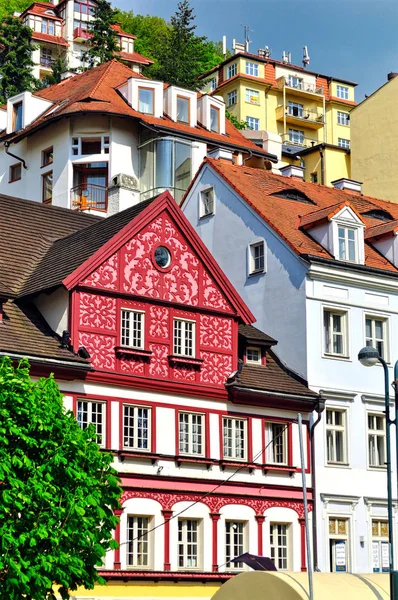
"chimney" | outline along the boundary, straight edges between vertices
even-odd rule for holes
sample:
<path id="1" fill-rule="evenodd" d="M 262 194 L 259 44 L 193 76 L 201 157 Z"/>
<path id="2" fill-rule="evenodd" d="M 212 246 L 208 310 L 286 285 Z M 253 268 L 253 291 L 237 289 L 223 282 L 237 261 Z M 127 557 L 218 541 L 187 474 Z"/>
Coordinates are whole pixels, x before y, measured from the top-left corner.
<path id="1" fill-rule="evenodd" d="M 231 150 L 223 148 L 215 148 L 207 152 L 207 155 L 211 158 L 221 160 L 224 162 L 233 163 L 233 155 Z"/>
<path id="2" fill-rule="evenodd" d="M 332 181 L 331 184 L 332 184 L 334 188 L 342 190 L 351 191 L 361 193 L 361 190 L 362 182 L 361 182 L 346 178 L 340 178 L 340 179 Z"/>
<path id="3" fill-rule="evenodd" d="M 297 178 L 301 180 L 304 180 L 304 171 L 305 171 L 304 167 L 292 164 L 289 164 L 279 169 L 284 177 L 293 177 Z"/>
<path id="4" fill-rule="evenodd" d="M 398 73 L 396 72 L 389 72 L 387 75 L 387 81 L 389 81 L 398 76 Z"/>

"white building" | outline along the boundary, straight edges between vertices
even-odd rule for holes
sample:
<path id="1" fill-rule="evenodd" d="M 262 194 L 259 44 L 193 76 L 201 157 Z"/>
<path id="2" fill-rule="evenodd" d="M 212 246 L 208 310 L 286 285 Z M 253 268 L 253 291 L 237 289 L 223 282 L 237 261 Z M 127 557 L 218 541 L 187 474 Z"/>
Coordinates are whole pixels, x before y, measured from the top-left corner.
<path id="1" fill-rule="evenodd" d="M 177 201 L 181 199 L 207 152 L 222 147 L 231 150 L 239 163 L 246 159 L 260 163 L 277 159 L 244 138 L 225 117 L 225 105 L 220 99 L 147 79 L 117 61 L 111 61 L 38 92 L 26 92 L 9 99 L 7 105 L 0 114 L 0 192 L 22 198 L 35 200 L 77 210 L 94 211 L 100 215 L 112 214 L 142 200 L 169 189 Z"/>
<path id="2" fill-rule="evenodd" d="M 385 449 L 384 381 L 382 368 L 365 369 L 357 360 L 358 351 L 367 344 L 377 347 L 391 368 L 398 357 L 398 262 L 396 253 L 398 205 L 362 196 L 358 182 L 343 180 L 335 182 L 336 190 L 303 182 L 300 168 L 286 166 L 284 176 L 236 165 L 232 161 L 207 159 L 194 179 L 183 204 L 184 212 L 220 265 L 256 316 L 257 326 L 279 340 L 276 353 L 292 368 L 306 378 L 311 388 L 322 393 L 326 401 L 326 409 L 319 425 L 315 428 L 318 556 L 317 564 L 322 571 L 368 572 L 388 569 Z M 394 535 L 398 535 L 398 514 L 394 510 Z"/>
<path id="3" fill-rule="evenodd" d="M 98 4 L 93 0 L 62 0 L 59 4 L 57 0 L 51 2 L 35 2 L 22 13 L 18 15 L 24 24 L 32 29 L 32 44 L 35 48 L 32 52 L 32 59 L 35 64 L 33 71 L 34 76 L 39 79 L 51 73 L 52 65 L 57 58 L 62 58 L 65 62 L 67 70 L 87 67 L 87 61 L 84 54 L 89 50 L 90 28 L 95 18 L 95 11 Z M 153 64 L 152 60 L 134 51 L 134 44 L 135 36 L 122 31 L 119 24 L 115 24 L 113 28 L 117 35 L 117 39 L 120 50 L 120 58 L 136 72 L 141 73 L 143 67 Z"/>

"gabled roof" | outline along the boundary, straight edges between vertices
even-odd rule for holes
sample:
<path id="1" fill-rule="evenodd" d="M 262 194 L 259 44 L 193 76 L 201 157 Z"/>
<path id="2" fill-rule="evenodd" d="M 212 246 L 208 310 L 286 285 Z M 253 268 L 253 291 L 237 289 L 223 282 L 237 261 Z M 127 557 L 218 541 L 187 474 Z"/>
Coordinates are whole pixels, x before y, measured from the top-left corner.
<path id="1" fill-rule="evenodd" d="M 294 188 L 308 197 L 315 205 L 328 214 L 338 206 L 348 202 L 368 228 L 380 224 L 379 220 L 366 216 L 367 212 L 378 208 L 391 214 L 394 218 L 398 220 L 398 204 L 351 192 L 302 181 L 298 179 L 275 174 L 264 170 L 240 166 L 207 157 L 187 191 L 183 203 L 186 202 L 189 192 L 203 169 L 208 166 L 216 172 L 285 242 L 297 255 L 305 257 L 309 256 L 335 260 L 332 255 L 305 231 L 301 227 L 301 220 L 314 211 L 314 205 L 278 197 L 277 192 Z M 396 274 L 398 269 L 383 256 L 369 243 L 365 243 L 365 265 L 372 268 L 384 270 Z"/>
<path id="2" fill-rule="evenodd" d="M 39 32 L 32 31 L 32 39 L 34 40 L 43 42 L 53 44 L 60 46 L 69 47 L 69 45 L 67 41 L 62 37 L 57 36 Z"/>
<path id="3" fill-rule="evenodd" d="M 277 341 L 273 338 L 252 325 L 248 325 L 240 324 L 238 330 L 239 334 L 249 343 L 256 343 L 259 345 L 269 346 L 277 344 Z"/>
<path id="4" fill-rule="evenodd" d="M 336 216 L 343 208 L 348 207 L 356 216 L 361 223 L 363 223 L 362 219 L 358 213 L 348 200 L 344 202 L 340 202 L 335 205 L 330 206 L 308 213 L 300 218 L 300 227 L 304 229 L 308 229 L 319 223 L 323 221 L 330 220 Z"/>
<path id="5" fill-rule="evenodd" d="M 398 218 L 388 222 L 381 223 L 365 230 L 365 239 L 371 240 L 387 235 L 392 235 L 398 233 Z"/>
<path id="6" fill-rule="evenodd" d="M 35 92 L 35 96 L 51 101 L 55 104 L 25 128 L 12 134 L 7 134 L 3 132 L 0 138 L 5 137 L 15 143 L 39 129 L 55 121 L 73 114 L 104 113 L 124 117 L 129 117 L 154 127 L 195 139 L 202 139 L 211 144 L 231 147 L 252 152 L 273 160 L 277 158 L 264 151 L 248 140 L 226 119 L 226 134 L 222 135 L 208 130 L 200 124 L 194 127 L 175 122 L 166 116 L 158 118 L 134 110 L 118 90 L 131 78 L 147 79 L 116 60 L 113 60 L 69 78 L 45 89 Z"/>
<path id="7" fill-rule="evenodd" d="M 138 64 L 149 65 L 153 64 L 154 61 L 142 55 L 137 52 L 130 53 L 123 51 L 119 51 L 118 55 L 121 59 L 122 60 L 130 62 L 133 62 Z"/>

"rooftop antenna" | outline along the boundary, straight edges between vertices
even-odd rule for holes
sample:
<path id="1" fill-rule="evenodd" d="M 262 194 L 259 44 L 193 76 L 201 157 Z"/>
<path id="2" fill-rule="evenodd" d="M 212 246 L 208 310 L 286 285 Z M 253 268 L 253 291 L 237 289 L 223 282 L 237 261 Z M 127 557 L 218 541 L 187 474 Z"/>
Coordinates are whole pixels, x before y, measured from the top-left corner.
<path id="1" fill-rule="evenodd" d="M 291 53 L 289 52 L 283 51 L 282 58 L 282 62 L 286 64 L 289 63 L 291 63 Z"/>
<path id="2" fill-rule="evenodd" d="M 307 46 L 304 46 L 303 49 L 303 56 L 302 63 L 304 68 L 305 68 L 309 65 L 310 61 L 310 57 L 308 53 L 308 49 Z"/>
<path id="3" fill-rule="evenodd" d="M 226 42 L 226 36 L 224 35 L 222 39 L 222 51 L 224 58 L 225 61 L 227 53 Z"/>
<path id="4" fill-rule="evenodd" d="M 269 46 L 266 45 L 264 49 L 264 52 L 265 58 L 270 58 L 271 56 L 271 51 L 269 47 Z"/>
<path id="5" fill-rule="evenodd" d="M 250 38 L 249 37 L 249 32 L 251 31 L 249 27 L 249 26 L 244 25 L 240 25 L 244 28 L 245 48 L 245 50 L 248 54 L 249 50 L 249 45 L 251 42 Z"/>

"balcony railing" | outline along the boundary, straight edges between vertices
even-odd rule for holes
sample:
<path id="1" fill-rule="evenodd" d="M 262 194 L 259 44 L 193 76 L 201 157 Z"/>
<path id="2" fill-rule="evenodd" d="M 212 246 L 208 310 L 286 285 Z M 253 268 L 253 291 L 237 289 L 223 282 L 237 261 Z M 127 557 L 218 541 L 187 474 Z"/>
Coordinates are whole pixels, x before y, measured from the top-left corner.
<path id="1" fill-rule="evenodd" d="M 71 203 L 72 209 L 81 211 L 90 210 L 107 211 L 108 205 L 108 191 L 107 187 L 95 184 L 88 183 L 86 184 L 80 184 L 71 189 Z"/>
<path id="2" fill-rule="evenodd" d="M 292 122 L 295 120 L 302 121 L 304 126 L 307 122 L 307 124 L 311 124 L 317 126 L 313 128 L 324 125 L 324 115 L 322 110 L 310 109 L 302 108 L 295 106 L 287 106 L 279 105 L 276 109 L 276 116 L 277 120 L 283 120 L 285 115 L 287 121 Z"/>
<path id="3" fill-rule="evenodd" d="M 47 68 L 51 69 L 55 61 L 51 58 L 43 56 L 41 56 L 40 59 L 40 65 Z"/>
<path id="4" fill-rule="evenodd" d="M 90 32 L 85 29 L 81 27 L 78 27 L 74 29 L 74 35 L 73 33 L 74 40 L 89 40 L 92 35 Z"/>
<path id="5" fill-rule="evenodd" d="M 282 139 L 283 145 L 288 146 L 296 146 L 301 149 L 311 147 L 321 143 L 321 140 L 314 139 L 305 137 L 303 138 L 291 138 L 289 134 L 282 135 Z"/>
<path id="6" fill-rule="evenodd" d="M 277 79 L 277 84 L 280 89 L 284 89 L 282 88 L 285 87 L 295 91 L 299 93 L 303 92 L 304 93 L 312 94 L 320 96 L 324 96 L 324 87 L 319 87 L 304 80 L 300 80 L 292 81 L 288 78 L 283 76 Z"/>

